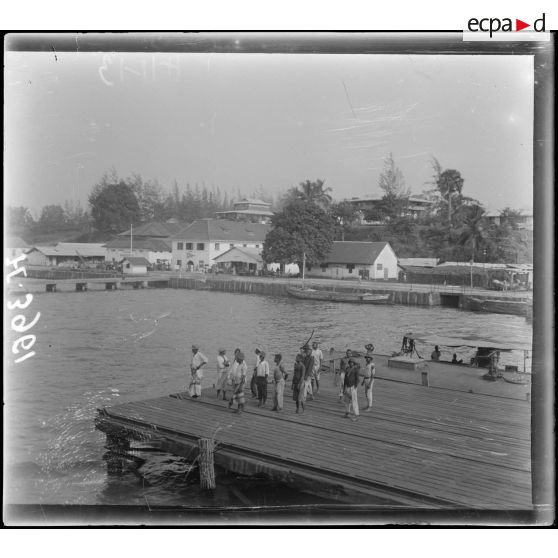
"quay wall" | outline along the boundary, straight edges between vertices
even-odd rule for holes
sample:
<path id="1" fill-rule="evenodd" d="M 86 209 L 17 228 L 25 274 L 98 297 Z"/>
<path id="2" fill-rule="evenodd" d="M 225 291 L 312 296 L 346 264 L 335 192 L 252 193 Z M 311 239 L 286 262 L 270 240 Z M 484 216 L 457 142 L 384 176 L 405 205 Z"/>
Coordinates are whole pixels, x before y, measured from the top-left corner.
<path id="1" fill-rule="evenodd" d="M 288 296 L 287 290 L 291 285 L 283 282 L 265 281 L 260 281 L 256 279 L 244 280 L 237 280 L 213 278 L 171 278 L 168 283 L 170 288 L 205 290 L 215 290 L 233 293 L 252 294 L 278 296 Z M 404 291 L 385 289 L 374 289 L 374 293 L 391 295 L 391 302 L 397 304 L 421 306 L 436 306 L 441 304 L 440 293 L 431 292 Z M 342 292 L 357 292 L 363 290 L 358 288 L 338 286 L 336 290 Z M 319 287 L 308 282 L 307 287 Z"/>

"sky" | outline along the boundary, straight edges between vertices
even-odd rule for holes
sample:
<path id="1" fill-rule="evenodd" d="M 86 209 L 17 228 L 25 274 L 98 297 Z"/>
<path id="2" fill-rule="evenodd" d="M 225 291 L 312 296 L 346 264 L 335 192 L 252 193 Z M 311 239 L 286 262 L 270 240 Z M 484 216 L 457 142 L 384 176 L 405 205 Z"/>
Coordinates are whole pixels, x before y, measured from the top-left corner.
<path id="1" fill-rule="evenodd" d="M 433 156 L 446 168 L 458 169 L 465 180 L 463 193 L 479 200 L 490 210 L 532 208 L 533 60 L 531 56 L 447 55 L 202 54 L 149 53 L 7 52 L 5 58 L 5 204 L 28 206 L 37 217 L 43 205 L 78 201 L 86 208 L 88 194 L 104 173 L 114 167 L 122 178 L 138 172 L 144 179 L 156 179 L 167 190 L 176 180 L 181 188 L 188 183 L 219 187 L 224 192 L 254 193 L 260 186 L 270 194 L 281 192 L 306 180 L 323 179 L 336 199 L 382 194 L 377 186 L 384 158 L 391 152 L 413 194 L 431 188 Z"/>

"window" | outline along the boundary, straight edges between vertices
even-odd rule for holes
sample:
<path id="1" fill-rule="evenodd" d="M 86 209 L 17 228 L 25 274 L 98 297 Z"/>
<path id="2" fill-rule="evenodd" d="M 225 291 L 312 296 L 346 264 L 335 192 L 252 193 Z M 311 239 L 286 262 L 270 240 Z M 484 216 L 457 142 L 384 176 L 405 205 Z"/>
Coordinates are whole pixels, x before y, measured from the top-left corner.
<path id="1" fill-rule="evenodd" d="M 182 266 L 182 262 L 179 258 L 179 260 L 177 260 L 177 264 L 180 268 Z"/>
<path id="2" fill-rule="evenodd" d="M 177 250 L 183 250 L 183 244 L 182 242 L 178 242 L 177 245 Z"/>
<path id="3" fill-rule="evenodd" d="M 196 246 L 196 250 L 204 250 L 205 248 L 204 243 L 197 243 Z"/>
<path id="4" fill-rule="evenodd" d="M 257 244 L 256 243 L 255 248 L 260 248 L 260 246 L 261 245 Z"/>
<path id="5" fill-rule="evenodd" d="M 186 243 L 186 250 L 193 250 L 193 243 Z"/>
<path id="6" fill-rule="evenodd" d="M 243 244 L 243 247 L 247 247 L 247 244 Z"/>
<path id="7" fill-rule="evenodd" d="M 230 243 L 230 248 L 234 248 L 235 244 L 234 246 L 234 243 Z"/>
<path id="8" fill-rule="evenodd" d="M 126 263 L 126 269 L 130 269 L 130 263 Z"/>
<path id="9" fill-rule="evenodd" d="M 219 250 L 220 248 L 220 243 L 215 243 L 215 250 Z"/>
<path id="10" fill-rule="evenodd" d="M 383 264 L 381 263 L 377 263 L 376 267 L 377 271 L 382 271 L 383 269 Z"/>
<path id="11" fill-rule="evenodd" d="M 347 268 L 349 273 L 352 274 L 355 267 L 355 264 L 347 264 Z"/>
<path id="12" fill-rule="evenodd" d="M 321 268 L 322 272 L 326 272 L 327 271 L 327 267 L 328 267 L 326 263 L 325 265 L 321 265 Z"/>

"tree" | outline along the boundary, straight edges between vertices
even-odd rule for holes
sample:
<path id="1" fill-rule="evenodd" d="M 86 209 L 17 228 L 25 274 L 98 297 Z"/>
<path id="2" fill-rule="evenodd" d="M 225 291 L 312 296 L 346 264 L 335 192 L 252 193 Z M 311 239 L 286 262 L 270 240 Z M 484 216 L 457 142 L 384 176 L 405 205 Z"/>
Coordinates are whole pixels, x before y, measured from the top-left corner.
<path id="1" fill-rule="evenodd" d="M 63 207 L 57 204 L 43 206 L 38 223 L 38 229 L 42 232 L 48 233 L 57 231 L 64 228 L 66 224 L 66 217 Z"/>
<path id="2" fill-rule="evenodd" d="M 311 265 L 318 264 L 326 259 L 331 250 L 333 240 L 335 225 L 334 219 L 322 209 L 313 203 L 307 203 L 302 200 L 296 200 L 284 208 L 282 212 L 274 215 L 272 219 L 272 229 L 266 237 L 263 248 L 262 257 L 266 263 L 279 263 L 284 264 L 292 262 L 298 263 L 300 269 L 304 272 L 304 263 Z"/>
<path id="3" fill-rule="evenodd" d="M 28 208 L 23 206 L 8 206 L 7 209 L 6 218 L 9 232 L 14 233 L 29 232 L 33 227 L 35 223 L 31 214 Z"/>
<path id="4" fill-rule="evenodd" d="M 314 204 L 325 210 L 332 204 L 332 198 L 330 194 L 331 190 L 329 187 L 324 189 L 324 180 L 318 179 L 314 181 L 307 180 L 300 183 L 298 187 L 291 188 L 285 196 L 285 205 L 287 205 L 298 200 Z"/>
<path id="5" fill-rule="evenodd" d="M 139 224 L 141 217 L 141 211 L 137 200 L 131 187 L 121 180 L 118 184 L 97 185 L 89 197 L 89 201 L 91 208 L 91 214 L 96 228 L 102 232 L 119 232 L 125 230 L 130 227 L 130 224 Z"/>
<path id="6" fill-rule="evenodd" d="M 330 207 L 331 214 L 336 224 L 336 229 L 341 241 L 345 240 L 345 235 L 350 234 L 360 221 L 360 214 L 353 204 L 345 201 L 335 203 Z"/>
<path id="7" fill-rule="evenodd" d="M 470 258 L 472 264 L 474 262 L 477 251 L 482 248 L 488 242 L 490 225 L 486 217 L 484 209 L 478 204 L 473 206 L 467 206 L 467 217 L 458 231 L 459 235 L 457 241 L 457 246 L 470 247 Z"/>

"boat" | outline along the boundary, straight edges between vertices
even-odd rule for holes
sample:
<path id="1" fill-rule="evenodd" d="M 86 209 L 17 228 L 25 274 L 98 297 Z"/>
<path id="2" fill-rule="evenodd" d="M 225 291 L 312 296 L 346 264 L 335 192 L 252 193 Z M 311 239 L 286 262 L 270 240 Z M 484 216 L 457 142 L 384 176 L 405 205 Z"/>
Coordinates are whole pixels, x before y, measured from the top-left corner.
<path id="1" fill-rule="evenodd" d="M 387 304 L 390 299 L 390 294 L 382 294 L 364 293 L 327 291 L 308 288 L 298 288 L 288 287 L 287 291 L 289 295 L 299 299 L 327 301 L 334 302 L 343 302 L 369 304 Z"/>
<path id="2" fill-rule="evenodd" d="M 521 315 L 524 316 L 527 314 L 527 302 L 523 299 L 513 300 L 507 299 L 483 298 L 469 297 L 469 303 L 471 311 L 476 311 L 496 313 Z"/>

